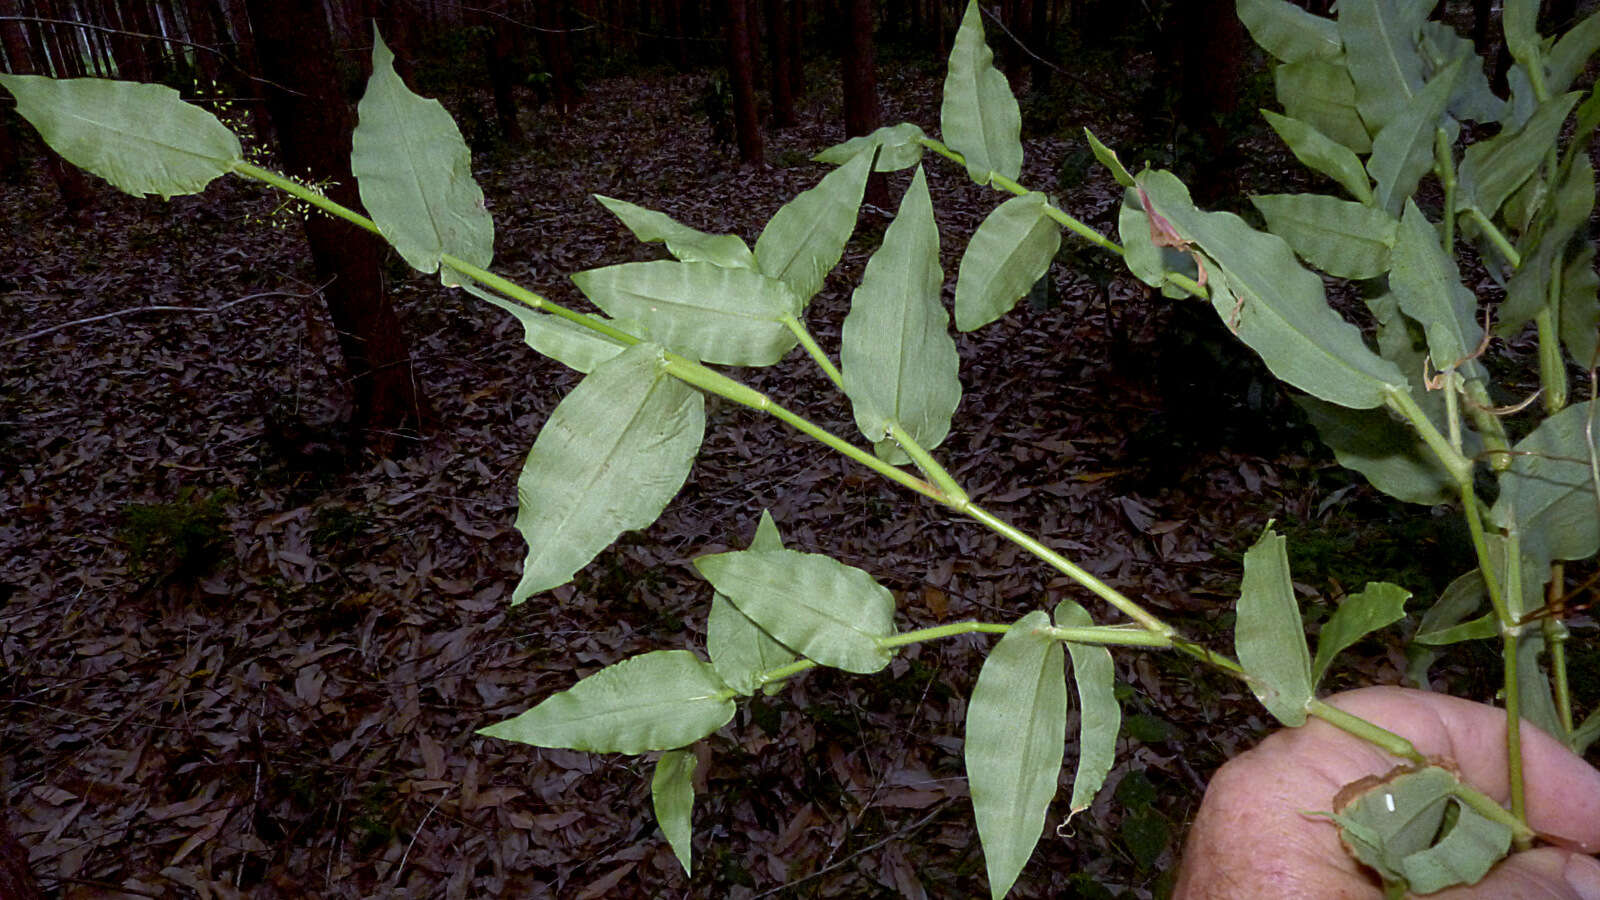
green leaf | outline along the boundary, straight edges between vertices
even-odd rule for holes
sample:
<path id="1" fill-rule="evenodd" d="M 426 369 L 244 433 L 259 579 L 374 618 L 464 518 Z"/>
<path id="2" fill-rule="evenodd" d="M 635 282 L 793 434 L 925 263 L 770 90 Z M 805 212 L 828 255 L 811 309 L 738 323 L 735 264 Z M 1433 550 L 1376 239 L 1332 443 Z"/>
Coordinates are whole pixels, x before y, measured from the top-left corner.
<path id="1" fill-rule="evenodd" d="M 947 436 L 952 416 L 960 400 L 959 356 L 948 330 L 948 316 L 940 300 L 939 238 L 924 174 L 919 166 L 879 249 L 870 258 L 842 326 L 840 354 L 844 388 L 852 403 L 857 427 L 875 445 L 878 456 L 896 463 L 906 458 L 887 435 L 891 425 L 899 424 L 922 448 L 933 449 Z"/>
<path id="2" fill-rule="evenodd" d="M 1277 378 L 1324 400 L 1353 408 L 1369 408 L 1383 403 L 1386 390 L 1406 385 L 1404 376 L 1390 363 L 1368 350 L 1358 329 L 1338 316 L 1327 304 L 1321 279 L 1297 264 L 1290 248 L 1281 238 L 1254 230 L 1231 213 L 1207 213 L 1196 210 L 1183 183 L 1168 172 L 1153 171 L 1141 174 L 1140 181 L 1157 209 L 1185 239 L 1194 242 L 1219 265 L 1236 300 L 1213 297 L 1213 305 L 1225 322 L 1232 322 L 1240 339 L 1257 352 Z"/>
<path id="3" fill-rule="evenodd" d="M 1462 70 L 1462 60 L 1457 60 L 1434 77 L 1376 134 L 1367 167 L 1376 184 L 1374 203 L 1397 218 L 1404 204 L 1414 193 L 1422 176 L 1433 168 L 1436 130 L 1443 126 L 1451 143 L 1459 132 L 1459 124 L 1446 116 L 1447 105 Z"/>
<path id="4" fill-rule="evenodd" d="M 1397 420 L 1385 409 L 1351 410 L 1310 397 L 1294 397 L 1321 438 L 1333 451 L 1340 464 L 1361 474 L 1376 488 L 1403 501 L 1431 506 L 1449 502 L 1456 496 L 1455 483 L 1449 472 L 1442 467 L 1415 430 Z"/>
<path id="5" fill-rule="evenodd" d="M 682 748 L 711 733 L 730 721 L 736 709 L 729 690 L 709 665 L 687 650 L 652 651 L 606 667 L 516 717 L 479 730 L 478 734 L 542 747 L 630 754 Z"/>
<path id="6" fill-rule="evenodd" d="M 1391 0 L 1341 0 L 1337 27 L 1344 46 L 1349 73 L 1355 85 L 1357 105 L 1369 133 L 1376 135 L 1392 122 L 1405 116 L 1413 98 L 1423 89 L 1423 61 L 1417 47 L 1420 26 L 1428 11 L 1427 7 L 1405 9 Z M 1430 146 L 1434 121 L 1427 124 Z"/>
<path id="7" fill-rule="evenodd" d="M 721 593 L 715 593 L 713 598 L 707 629 L 707 649 L 715 669 L 727 683 L 741 694 L 750 694 L 759 686 L 758 675 L 791 662 L 797 657 L 743 613 Z M 769 511 L 764 511 L 748 550 L 763 551 L 784 550 L 781 536 Z"/>
<path id="8" fill-rule="evenodd" d="M 519 510 L 515 526 L 529 545 L 521 580 L 513 595 L 513 605 L 566 582 L 624 531 L 650 526 L 683 484 L 704 435 L 704 403 L 702 395 L 665 373 L 661 347 L 648 343 L 636 345 L 598 366 L 562 400 L 536 438 L 518 481 Z"/>
<path id="9" fill-rule="evenodd" d="M 1274 69 L 1275 93 L 1288 116 L 1304 121 L 1326 136 L 1356 153 L 1365 153 L 1371 150 L 1371 139 L 1356 105 L 1356 88 L 1343 57 L 1337 60 L 1307 59 L 1298 62 L 1279 65 Z"/>
<path id="10" fill-rule="evenodd" d="M 1188 296 L 1187 292 L 1168 282 L 1167 273 L 1181 273 L 1192 277 L 1198 274 L 1193 259 L 1188 255 L 1173 247 L 1156 247 L 1152 241 L 1148 217 L 1142 210 L 1136 189 L 1127 189 L 1119 214 L 1119 233 L 1124 249 L 1123 259 L 1131 274 L 1147 285 L 1160 289 L 1164 296 L 1175 299 Z"/>
<path id="11" fill-rule="evenodd" d="M 742 612 L 775 639 L 821 665 L 864 674 L 878 671 L 888 663 L 893 653 L 879 642 L 894 633 L 892 594 L 867 573 L 824 556 L 788 550 L 746 550 L 699 557 L 693 562 L 698 571 Z"/>
<path id="12" fill-rule="evenodd" d="M 1400 882 L 1415 894 L 1430 894 L 1452 886 L 1477 883 L 1509 850 L 1512 836 L 1509 828 L 1485 817 L 1454 797 L 1462 787 L 1455 774 L 1441 767 L 1431 766 L 1418 770 L 1401 770 L 1371 784 L 1365 791 L 1347 799 L 1342 809 L 1331 817 L 1341 826 L 1341 837 L 1354 856 L 1380 873 L 1386 882 Z M 1455 813 L 1453 823 L 1446 817 Z"/>
<path id="13" fill-rule="evenodd" d="M 1135 186 L 1135 180 L 1122 163 L 1115 152 L 1098 140 L 1089 129 L 1085 127 L 1084 132 L 1093 154 L 1110 172 L 1117 183 L 1125 188 L 1131 188 Z"/>
<path id="14" fill-rule="evenodd" d="M 1596 10 L 1585 18 L 1557 40 L 1548 56 L 1547 90 L 1553 95 L 1565 91 L 1600 47 L 1600 10 Z"/>
<path id="15" fill-rule="evenodd" d="M 1488 602 L 1488 594 L 1480 570 L 1472 569 L 1452 581 L 1445 589 L 1438 600 L 1423 614 L 1416 633 L 1406 650 L 1408 659 L 1407 676 L 1416 687 L 1429 690 L 1428 669 L 1441 655 L 1420 640 L 1427 634 L 1432 642 L 1438 641 L 1435 635 L 1453 628 Z M 1487 617 L 1493 621 L 1496 615 L 1491 611 Z"/>
<path id="16" fill-rule="evenodd" d="M 1285 539 L 1269 528 L 1244 556 L 1244 569 L 1235 630 L 1235 642 L 1238 659 L 1250 681 L 1252 691 L 1274 717 L 1288 727 L 1304 725 L 1307 705 L 1314 696 L 1311 659 L 1289 572 Z"/>
<path id="17" fill-rule="evenodd" d="M 1070 658 L 1079 702 L 1080 724 L 1077 767 L 1074 778 L 1070 811 L 1076 813 L 1089 807 L 1096 793 L 1101 789 L 1114 762 L 1117 737 L 1121 726 L 1121 710 L 1115 695 L 1115 673 L 1111 654 L 1105 646 L 1068 642 L 1066 648 Z M 1064 600 L 1055 607 L 1054 620 L 1057 627 L 1088 627 L 1094 624 L 1088 612 L 1074 601 Z"/>
<path id="18" fill-rule="evenodd" d="M 1250 197 L 1251 201 L 1262 214 L 1271 232 L 1285 239 L 1298 255 L 1317 268 L 1335 277 L 1355 279 L 1374 278 L 1388 270 L 1397 222 L 1381 209 L 1324 195 L 1306 194 L 1275 194 Z"/>
<path id="19" fill-rule="evenodd" d="M 1384 582 L 1371 582 L 1360 593 L 1346 597 L 1320 632 L 1315 656 L 1312 666 L 1312 688 L 1319 684 L 1336 656 L 1368 634 L 1400 620 L 1405 616 L 1404 603 L 1412 596 L 1411 592 L 1393 584 Z"/>
<path id="20" fill-rule="evenodd" d="M 1369 205 L 1373 199 L 1370 181 L 1363 165 L 1357 155 L 1347 147 L 1331 139 L 1306 122 L 1262 109 L 1263 115 L 1298 159 L 1310 168 L 1332 178 L 1347 190 L 1356 200 Z"/>
<path id="21" fill-rule="evenodd" d="M 663 242 L 674 257 L 685 262 L 706 262 L 725 267 L 756 269 L 755 257 L 741 237 L 731 234 L 713 235 L 679 223 L 666 214 L 595 193 L 594 198 L 615 215 L 641 242 Z"/>
<path id="22" fill-rule="evenodd" d="M 754 252 L 762 274 L 785 283 L 802 303 L 807 303 L 820 290 L 828 274 L 838 263 L 846 243 L 855 229 L 862 197 L 872 162 L 871 153 L 859 155 L 825 175 L 816 186 L 800 194 L 780 208 L 769 221 L 758 238 Z"/>
<path id="23" fill-rule="evenodd" d="M 854 137 L 812 156 L 813 161 L 837 165 L 848 163 L 857 156 L 878 149 L 878 154 L 873 170 L 880 172 L 898 171 L 915 165 L 921 161 L 924 149 L 919 140 L 927 136 L 919 126 L 908 122 L 879 128 L 868 135 Z"/>
<path id="24" fill-rule="evenodd" d="M 1540 0 L 1504 0 L 1501 20 L 1507 48 L 1518 63 L 1529 70 L 1533 70 L 1542 65 L 1540 48 L 1541 38 L 1537 29 Z"/>
<path id="25" fill-rule="evenodd" d="M 1413 201 L 1408 198 L 1395 242 L 1390 283 L 1404 313 L 1423 325 L 1434 366 L 1442 369 L 1456 364 L 1476 352 L 1484 335 L 1478 320 L 1476 296 L 1461 283 L 1455 260 L 1443 251 L 1437 231 Z M 1482 367 L 1475 360 L 1462 363 L 1463 373 L 1471 377 L 1482 373 Z"/>
<path id="26" fill-rule="evenodd" d="M 1568 746 L 1575 754 L 1586 755 L 1588 750 L 1600 737 L 1600 709 L 1595 709 L 1584 720 L 1573 732 L 1568 741 Z"/>
<path id="27" fill-rule="evenodd" d="M 1462 74 L 1458 80 L 1448 106 L 1451 115 L 1458 119 L 1487 123 L 1499 122 L 1505 113 L 1506 102 L 1493 93 L 1488 77 L 1484 70 L 1484 62 L 1477 54 L 1472 41 L 1456 33 L 1453 28 L 1443 22 L 1431 20 L 1423 23 L 1421 31 L 1421 47 L 1424 56 L 1431 61 L 1435 72 L 1458 60 L 1462 61 Z"/>
<path id="28" fill-rule="evenodd" d="M 571 279 L 590 300 L 611 316 L 640 323 L 651 339 L 676 352 L 707 362 L 731 365 L 764 366 L 778 362 L 798 341 L 783 320 L 799 312 L 800 303 L 784 283 L 748 269 L 725 267 L 706 262 L 655 261 L 620 264 L 576 273 Z"/>
<path id="29" fill-rule="evenodd" d="M 1550 198 L 1544 203 L 1529 232 L 1520 243 L 1525 251 L 1521 265 L 1506 283 L 1506 300 L 1499 305 L 1496 332 L 1504 336 L 1512 336 L 1549 304 L 1549 286 L 1554 273 L 1570 271 L 1570 264 L 1564 267 L 1562 259 L 1570 247 L 1592 248 L 1592 242 L 1572 240 L 1587 226 L 1595 201 L 1595 180 L 1593 168 L 1586 155 L 1577 158 Z M 1593 278 L 1586 271 L 1575 272 L 1580 287 Z M 1567 293 L 1563 283 L 1563 297 Z"/>
<path id="30" fill-rule="evenodd" d="M 176 90 L 159 85 L 86 78 L 60 80 L 36 76 L 0 74 L 0 84 L 17 98 L 17 113 L 34 125 L 47 144 L 69 162 L 96 175 L 135 197 L 154 193 L 164 198 L 197 192 L 244 160 L 239 139 L 212 114 L 183 101 Z"/>
<path id="31" fill-rule="evenodd" d="M 1031 192 L 1008 200 L 992 211 L 975 232 L 960 263 L 955 293 L 955 318 L 959 331 L 972 331 L 998 319 L 1010 311 L 1015 305 L 1048 270 L 1061 243 L 1059 227 L 1047 214 L 1048 200 L 1042 193 Z"/>
<path id="32" fill-rule="evenodd" d="M 1560 331 L 1562 341 L 1569 355 L 1583 368 L 1592 368 L 1596 361 L 1597 341 L 1600 337 L 1600 303 L 1596 300 L 1600 291 L 1600 278 L 1594 270 L 1595 250 L 1593 243 L 1584 242 L 1569 259 L 1562 273 L 1560 308 Z"/>
<path id="33" fill-rule="evenodd" d="M 663 753 L 656 763 L 651 785 L 651 791 L 654 813 L 662 831 L 686 875 L 692 874 L 692 830 L 691 826 L 694 792 L 692 777 L 697 764 L 697 758 L 691 750 L 675 749 Z"/>
<path id="34" fill-rule="evenodd" d="M 551 314 L 539 312 L 521 303 L 501 297 L 470 282 L 461 285 L 467 292 L 500 308 L 516 317 L 524 325 L 524 341 L 530 348 L 586 375 L 603 362 L 621 353 L 626 345 L 612 340 L 604 335 Z"/>
<path id="35" fill-rule="evenodd" d="M 1521 535 L 1520 549 L 1527 567 L 1544 572 L 1552 561 L 1586 559 L 1600 550 L 1600 514 L 1597 510 L 1596 486 L 1591 477 L 1590 451 L 1586 438 L 1594 405 L 1593 401 L 1568 407 L 1543 421 L 1514 447 L 1512 466 L 1500 475 L 1501 492 L 1491 512 L 1493 521 L 1502 528 L 1515 528 Z"/>
<path id="36" fill-rule="evenodd" d="M 1484 640 L 1499 636 L 1500 632 L 1500 624 L 1496 613 L 1490 612 L 1471 620 L 1447 627 L 1438 627 L 1432 630 L 1419 630 L 1413 639 L 1418 644 L 1429 646 L 1441 646 L 1473 640 Z"/>
<path id="37" fill-rule="evenodd" d="M 492 259 L 494 239 L 492 218 L 485 207 L 483 194 L 472 175 L 469 149 L 449 114 L 438 101 L 421 98 L 408 89 L 393 67 L 394 56 L 374 29 L 373 72 L 358 108 L 359 122 L 354 131 L 351 168 L 358 182 L 362 202 L 381 233 L 413 268 L 428 274 L 440 269 L 441 254 L 449 254 L 479 267 L 487 267 Z M 459 285 L 463 279 L 447 266 L 440 273 L 444 285 Z"/>
<path id="38" fill-rule="evenodd" d="M 1023 157 L 1020 110 L 1004 74 L 993 66 L 993 54 L 985 42 L 981 14 L 977 0 L 970 1 L 952 44 L 941 107 L 941 133 L 947 146 L 963 155 L 970 178 L 980 184 L 987 184 L 993 173 L 1015 180 L 1019 176 Z"/>
<path id="39" fill-rule="evenodd" d="M 1550 148 L 1554 146 L 1561 128 L 1581 94 L 1573 92 L 1544 103 L 1521 128 L 1506 131 L 1490 139 L 1478 142 L 1467 148 L 1459 171 L 1457 209 L 1475 208 L 1488 218 L 1495 217 L 1504 202 L 1536 172 Z"/>
<path id="40" fill-rule="evenodd" d="M 1063 760 L 1067 705 L 1063 652 L 1059 642 L 1049 636 L 1050 619 L 1044 611 L 1033 611 L 1014 623 L 992 650 L 983 665 L 967 707 L 965 761 L 975 818 L 993 898 L 1004 898 L 1029 859 L 1043 831 L 1047 808 L 1054 795 Z"/>
<path id="41" fill-rule="evenodd" d="M 1341 54 L 1342 46 L 1336 23 L 1331 20 L 1311 13 L 1285 0 L 1237 0 L 1237 14 L 1257 44 L 1281 62 L 1292 63 L 1307 59 L 1330 59 Z"/>

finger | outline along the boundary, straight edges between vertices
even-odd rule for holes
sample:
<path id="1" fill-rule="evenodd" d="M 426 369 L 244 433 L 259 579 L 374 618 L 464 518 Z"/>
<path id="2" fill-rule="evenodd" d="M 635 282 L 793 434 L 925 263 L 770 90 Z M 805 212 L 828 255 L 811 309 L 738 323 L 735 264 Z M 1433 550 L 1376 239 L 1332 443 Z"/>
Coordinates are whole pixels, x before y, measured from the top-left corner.
<path id="1" fill-rule="evenodd" d="M 1600 864 L 1590 857 L 1557 848 L 1541 848 L 1512 855 L 1475 885 L 1450 889 L 1429 895 L 1429 900 L 1483 900 L 1487 898 L 1512 897 L 1522 900 L 1600 900 Z"/>
<path id="2" fill-rule="evenodd" d="M 1446 757 L 1458 767 L 1463 780 L 1504 804 L 1509 796 L 1504 711 L 1457 697 L 1398 688 L 1382 687 L 1354 691 L 1328 698 L 1329 703 L 1405 736 L 1425 755 Z M 1528 823 L 1542 834 L 1557 836 L 1590 854 L 1600 849 L 1600 773 L 1560 744 L 1555 738 L 1524 721 L 1521 744 Z"/>

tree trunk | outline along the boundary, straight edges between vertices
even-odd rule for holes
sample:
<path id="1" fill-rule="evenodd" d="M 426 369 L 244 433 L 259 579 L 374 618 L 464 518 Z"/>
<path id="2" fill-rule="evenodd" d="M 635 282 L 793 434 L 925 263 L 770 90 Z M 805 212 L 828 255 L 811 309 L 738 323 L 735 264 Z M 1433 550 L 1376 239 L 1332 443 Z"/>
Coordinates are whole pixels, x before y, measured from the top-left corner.
<path id="1" fill-rule="evenodd" d="M 789 42 L 790 36 L 787 18 L 792 12 L 785 0 L 765 0 L 766 19 L 768 43 L 768 65 L 772 103 L 772 120 L 775 128 L 791 127 L 797 124 L 794 101 L 793 84 L 790 77 Z"/>
<path id="2" fill-rule="evenodd" d="M 804 74 L 803 43 L 806 14 L 805 0 L 790 0 L 787 21 L 789 32 L 788 49 L 789 75 L 791 90 L 797 98 L 805 96 L 806 86 Z"/>
<path id="3" fill-rule="evenodd" d="M 846 0 L 847 33 L 842 60 L 843 105 L 846 137 L 868 135 L 882 125 L 881 113 L 877 92 L 874 37 L 875 25 L 872 0 Z M 890 204 L 886 179 L 883 173 L 874 172 L 868 179 L 863 202 L 882 210 L 889 210 Z"/>
<path id="4" fill-rule="evenodd" d="M 383 245 L 379 238 L 346 222 L 320 214 L 307 217 L 304 228 L 334 328 L 337 333 L 352 389 L 354 438 L 383 455 L 402 449 L 431 418 L 415 383 L 410 356 L 394 309 L 380 281 L 379 263 Z M 360 209 L 358 189 L 348 161 L 354 117 L 340 90 L 333 66 L 329 26 L 321 0 L 245 0 L 266 85 L 266 104 L 277 134 L 281 162 L 289 174 L 330 181 L 329 197 L 346 206 Z"/>
<path id="5" fill-rule="evenodd" d="M 568 0 L 536 0 L 535 9 L 541 14 L 539 36 L 542 59 L 550 74 L 552 97 L 559 111 L 564 115 L 576 106 L 578 96 L 567 37 L 569 17 L 567 13 Z"/>
<path id="6" fill-rule="evenodd" d="M 30 45 L 27 34 L 18 18 L 20 12 L 17 0 L 0 0 L 0 38 L 11 61 L 13 74 L 32 74 L 43 70 L 41 48 Z M 76 219 L 83 220 L 93 203 L 93 190 L 84 174 L 46 146 L 43 150 L 48 174 L 56 185 L 65 211 Z"/>
<path id="7" fill-rule="evenodd" d="M 760 166 L 764 163 L 763 139 L 757 114 L 754 85 L 754 70 L 748 12 L 749 0 L 724 0 L 727 15 L 726 34 L 728 69 L 733 98 L 735 128 L 741 163 Z"/>
<path id="8" fill-rule="evenodd" d="M 483 45 L 487 69 L 490 76 L 493 100 L 501 137 L 509 144 L 521 144 L 525 139 L 520 123 L 515 95 L 517 68 L 513 55 L 514 40 L 513 25 L 508 21 L 506 0 L 491 0 L 483 23 L 486 27 Z"/>

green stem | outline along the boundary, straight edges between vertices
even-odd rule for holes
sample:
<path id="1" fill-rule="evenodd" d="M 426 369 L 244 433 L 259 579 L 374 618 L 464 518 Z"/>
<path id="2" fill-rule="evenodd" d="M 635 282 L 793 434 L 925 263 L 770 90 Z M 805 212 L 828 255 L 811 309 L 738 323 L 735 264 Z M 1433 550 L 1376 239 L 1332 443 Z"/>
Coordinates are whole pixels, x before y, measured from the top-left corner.
<path id="1" fill-rule="evenodd" d="M 1467 521 L 1469 533 L 1479 567 L 1483 577 L 1496 618 L 1501 624 L 1502 630 L 1515 627 L 1515 622 L 1511 615 L 1502 592 L 1501 581 L 1497 574 L 1497 567 L 1490 554 L 1482 521 L 1482 515 L 1476 494 L 1472 489 L 1470 481 L 1457 483 L 1463 505 L 1463 514 Z M 1515 559 L 1514 555 L 1507 553 L 1509 559 Z"/>
<path id="2" fill-rule="evenodd" d="M 1032 553 L 1106 601 L 1150 631 L 1171 638 L 1175 633 L 1175 629 L 1144 609 L 1138 604 L 1050 548 L 974 503 L 969 503 L 965 511 L 969 516 Z"/>
<path id="3" fill-rule="evenodd" d="M 317 191 L 275 172 L 242 161 L 234 164 L 232 170 L 236 174 L 257 180 L 278 188 L 338 218 L 343 219 L 383 238 L 381 231 L 372 220 L 334 201 Z"/>
<path id="4" fill-rule="evenodd" d="M 1519 846 L 1525 847 L 1537 835 L 1522 819 L 1508 811 L 1490 797 L 1464 783 L 1460 784 L 1450 792 L 1466 805 L 1493 821 L 1501 824 L 1510 829 Z"/>
<path id="5" fill-rule="evenodd" d="M 1464 482 L 1470 485 L 1472 474 L 1472 462 L 1453 448 L 1448 440 L 1434 425 L 1427 415 L 1416 403 L 1406 388 L 1396 387 L 1385 390 L 1385 402 L 1409 422 L 1451 475 L 1453 480 L 1459 484 Z"/>
<path id="6" fill-rule="evenodd" d="M 1560 724 L 1565 734 L 1570 735 L 1574 729 L 1573 715 L 1565 654 L 1565 645 L 1569 638 L 1569 632 L 1560 615 L 1548 615 L 1542 621 L 1542 632 L 1550 659 L 1553 694 Z M 1557 561 L 1551 564 L 1551 577 L 1546 597 L 1546 606 L 1553 612 L 1564 609 L 1564 563 Z"/>
<path id="7" fill-rule="evenodd" d="M 802 321 L 792 315 L 785 315 L 782 321 L 796 336 L 807 353 L 840 392 L 844 390 L 842 374 L 816 341 Z"/>
<path id="8" fill-rule="evenodd" d="M 1428 763 L 1427 758 L 1417 750 L 1411 742 L 1403 737 L 1317 699 L 1312 699 L 1306 709 L 1307 713 L 1383 749 L 1391 755 L 1424 764 Z"/>
<path id="9" fill-rule="evenodd" d="M 1501 230 L 1496 226 L 1476 207 L 1469 207 L 1467 211 L 1469 215 L 1501 253 L 1512 268 L 1521 268 L 1521 256 Z"/>
<path id="10" fill-rule="evenodd" d="M 1557 265 L 1552 267 L 1546 302 L 1536 315 L 1539 366 L 1543 395 L 1543 406 L 1548 414 L 1553 415 L 1565 407 L 1568 400 L 1568 382 L 1557 323 L 1559 319 L 1559 305 L 1561 301 L 1561 268 Z"/>
<path id="11" fill-rule="evenodd" d="M 1435 171 L 1443 185 L 1445 194 L 1442 246 L 1447 256 L 1454 257 L 1455 210 L 1455 201 L 1457 186 L 1451 143 L 1448 135 L 1443 128 L 1436 128 L 1435 137 Z"/>
<path id="12" fill-rule="evenodd" d="M 817 663 L 808 659 L 803 659 L 760 673 L 756 679 L 757 685 L 763 685 L 774 682 L 781 681 L 816 667 Z"/>
<path id="13" fill-rule="evenodd" d="M 1219 669 L 1229 674 L 1242 679 L 1246 677 L 1243 667 L 1239 663 L 1228 657 L 1216 653 L 1201 645 L 1174 637 L 1173 643 L 1174 648 L 1204 663 Z"/>
<path id="14" fill-rule="evenodd" d="M 890 423 L 890 436 L 903 451 L 907 454 L 927 479 L 944 493 L 947 505 L 959 512 L 965 512 L 970 502 L 968 495 L 941 464 L 908 433 L 897 423 Z"/>
<path id="15" fill-rule="evenodd" d="M 1519 663 L 1518 629 L 1504 632 L 1502 653 L 1504 669 L 1504 689 L 1507 725 L 1507 762 L 1510 790 L 1511 814 L 1521 821 L 1526 819 L 1525 800 L 1520 734 L 1520 689 L 1518 677 Z"/>
<path id="16" fill-rule="evenodd" d="M 1481 379 L 1475 377 L 1466 380 L 1464 385 L 1467 399 L 1467 411 L 1484 445 L 1484 452 L 1494 472 L 1502 472 L 1509 468 L 1512 458 L 1510 447 L 1503 423 L 1492 409 L 1493 404 Z"/>

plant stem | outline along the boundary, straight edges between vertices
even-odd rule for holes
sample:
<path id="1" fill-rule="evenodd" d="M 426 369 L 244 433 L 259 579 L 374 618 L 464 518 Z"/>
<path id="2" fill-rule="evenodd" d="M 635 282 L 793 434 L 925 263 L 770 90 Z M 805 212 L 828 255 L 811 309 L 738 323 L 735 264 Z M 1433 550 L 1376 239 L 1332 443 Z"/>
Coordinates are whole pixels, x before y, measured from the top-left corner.
<path id="1" fill-rule="evenodd" d="M 1540 376 L 1543 389 L 1542 400 L 1546 413 L 1553 415 L 1565 407 L 1568 399 L 1568 383 L 1558 327 L 1561 282 L 1560 266 L 1552 266 L 1551 278 L 1546 303 L 1535 316 L 1539 344 L 1538 355 Z"/>
<path id="2" fill-rule="evenodd" d="M 908 433 L 896 421 L 890 424 L 890 436 L 896 443 L 911 459 L 928 480 L 941 490 L 947 498 L 946 503 L 958 512 L 965 512 L 971 500 L 968 495 L 941 464 Z"/>
<path id="3" fill-rule="evenodd" d="M 1478 209 L 1474 206 L 1467 209 L 1468 214 L 1501 253 L 1512 268 L 1521 268 L 1521 257 L 1519 253 L 1500 229 L 1496 226 Z"/>
<path id="4" fill-rule="evenodd" d="M 1513 630 L 1503 634 L 1504 689 L 1507 727 L 1507 764 L 1510 790 L 1511 814 L 1520 820 L 1525 820 L 1526 816 L 1520 733 L 1520 687 L 1518 678 L 1519 660 L 1519 631 Z"/>
<path id="5" fill-rule="evenodd" d="M 1445 194 L 1442 245 L 1444 252 L 1450 257 L 1454 258 L 1456 175 L 1451 145 L 1448 135 L 1443 128 L 1435 128 L 1435 171 L 1443 185 Z"/>
<path id="6" fill-rule="evenodd" d="M 1472 474 L 1472 462 L 1455 450 L 1445 436 L 1439 432 L 1427 415 L 1416 403 L 1406 388 L 1388 388 L 1385 392 L 1386 404 L 1399 413 L 1408 421 L 1438 458 L 1454 481 L 1470 485 Z"/>
<path id="7" fill-rule="evenodd" d="M 1428 761 L 1409 740 L 1374 724 L 1317 699 L 1312 699 L 1306 709 L 1307 713 L 1383 749 L 1392 755 L 1426 765 Z"/>
<path id="8" fill-rule="evenodd" d="M 1450 792 L 1469 807 L 1491 820 L 1503 825 L 1512 831 L 1513 837 L 1520 847 L 1525 847 L 1537 835 L 1522 819 L 1508 811 L 1488 796 L 1464 783 L 1460 784 Z"/>
<path id="9" fill-rule="evenodd" d="M 965 512 L 977 521 L 1032 553 L 1106 601 L 1150 631 L 1171 638 L 1175 633 L 1175 629 L 1099 579 L 1050 548 L 974 503 L 968 503 Z"/>
<path id="10" fill-rule="evenodd" d="M 1552 686 L 1559 721 L 1565 734 L 1570 736 L 1574 728 L 1573 715 L 1564 648 L 1570 634 L 1562 618 L 1565 602 L 1564 563 L 1556 561 L 1551 563 L 1551 577 L 1546 596 L 1546 607 L 1554 614 L 1544 617 L 1541 624 L 1542 632 L 1550 658 Z"/>
<path id="11" fill-rule="evenodd" d="M 792 315 L 786 315 L 782 321 L 796 336 L 807 353 L 840 392 L 844 390 L 841 372 L 823 350 L 800 319 Z"/>

